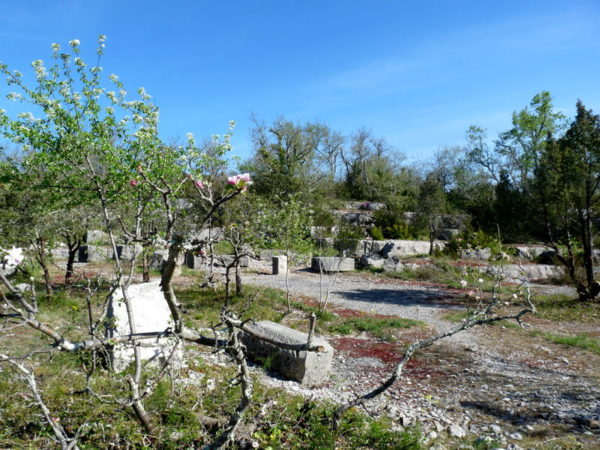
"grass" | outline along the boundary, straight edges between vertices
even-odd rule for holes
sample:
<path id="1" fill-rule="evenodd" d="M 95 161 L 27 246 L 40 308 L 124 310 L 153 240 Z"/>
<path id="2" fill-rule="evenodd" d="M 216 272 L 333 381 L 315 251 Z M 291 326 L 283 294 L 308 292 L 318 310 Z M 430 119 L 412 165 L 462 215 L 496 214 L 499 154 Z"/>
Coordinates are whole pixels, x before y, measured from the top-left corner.
<path id="1" fill-rule="evenodd" d="M 554 321 L 569 321 L 587 323 L 592 323 L 600 321 L 600 303 L 596 302 L 592 303 L 584 303 L 571 296 L 563 295 L 535 295 L 534 302 L 538 311 L 537 315 L 541 318 Z"/>
<path id="2" fill-rule="evenodd" d="M 392 337 L 390 332 L 395 329 L 406 329 L 418 326 L 424 326 L 424 322 L 401 318 L 384 318 L 362 317 L 355 317 L 346 319 L 330 325 L 327 328 L 328 332 L 345 335 L 361 332 L 367 332 L 381 339 L 390 340 Z"/>
<path id="3" fill-rule="evenodd" d="M 560 335 L 537 330 L 530 333 L 535 336 L 540 336 L 549 341 L 563 346 L 574 347 L 591 352 L 597 355 L 600 355 L 600 339 L 585 334 L 571 335 Z"/>
<path id="4" fill-rule="evenodd" d="M 441 317 L 444 319 L 456 323 L 461 322 L 469 317 L 471 313 L 465 310 L 461 310 L 457 311 L 451 311 L 446 313 Z M 513 329 L 520 329 L 519 325 L 512 321 L 503 320 L 495 322 L 491 323 L 491 325 L 499 326 L 498 325 Z"/>

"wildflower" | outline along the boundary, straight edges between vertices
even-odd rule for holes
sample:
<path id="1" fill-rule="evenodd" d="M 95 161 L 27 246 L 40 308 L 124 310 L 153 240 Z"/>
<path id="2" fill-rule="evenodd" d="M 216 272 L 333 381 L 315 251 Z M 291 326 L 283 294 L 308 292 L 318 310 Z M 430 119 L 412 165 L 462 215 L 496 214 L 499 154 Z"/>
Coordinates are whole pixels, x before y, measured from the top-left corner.
<path id="1" fill-rule="evenodd" d="M 4 265 L 11 267 L 15 267 L 24 261 L 24 256 L 22 248 L 18 248 L 13 246 L 11 250 L 6 251 L 6 254 L 3 259 Z"/>
<path id="2" fill-rule="evenodd" d="M 129 184 L 133 187 L 137 186 L 140 183 L 136 180 L 134 179 L 130 181 Z"/>
<path id="3" fill-rule="evenodd" d="M 484 281 L 482 278 L 479 278 L 478 281 L 478 283 L 482 284 Z"/>
<path id="4" fill-rule="evenodd" d="M 73 46 L 71 47 L 76 47 L 80 45 L 80 41 L 78 39 L 74 39 L 74 40 L 69 41 L 69 45 Z"/>
<path id="5" fill-rule="evenodd" d="M 467 286 L 468 285 L 467 281 L 463 279 L 463 280 L 460 281 L 460 283 L 463 288 Z"/>
<path id="6" fill-rule="evenodd" d="M 512 298 L 516 300 L 517 298 L 518 300 L 518 295 L 515 293 L 513 293 L 512 296 Z"/>

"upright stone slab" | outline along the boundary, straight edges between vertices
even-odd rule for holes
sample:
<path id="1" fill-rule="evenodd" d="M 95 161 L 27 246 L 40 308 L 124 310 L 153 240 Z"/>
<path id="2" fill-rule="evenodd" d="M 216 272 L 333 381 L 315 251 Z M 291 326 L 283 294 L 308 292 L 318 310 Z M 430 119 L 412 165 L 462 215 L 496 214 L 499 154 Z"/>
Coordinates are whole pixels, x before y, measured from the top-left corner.
<path id="1" fill-rule="evenodd" d="M 320 351 L 316 352 L 303 350 L 286 349 L 277 344 L 292 347 L 307 344 L 307 334 L 270 321 L 262 321 L 246 325 L 250 333 L 242 332 L 242 341 L 247 349 L 247 354 L 250 359 L 259 363 L 268 361 L 273 370 L 308 387 L 321 385 L 327 381 L 332 364 L 334 350 L 326 340 L 315 336 L 311 345 L 319 347 Z"/>
<path id="2" fill-rule="evenodd" d="M 78 262 L 100 262 L 104 261 L 110 257 L 112 252 L 108 248 L 95 246 L 91 245 L 84 245 L 79 248 L 78 253 Z"/>
<path id="3" fill-rule="evenodd" d="M 207 258 L 204 256 L 196 255 L 192 252 L 188 252 L 185 256 L 185 264 L 188 268 L 193 269 L 205 269 L 207 264 Z"/>
<path id="4" fill-rule="evenodd" d="M 320 272 L 322 271 L 328 273 L 342 272 L 346 272 L 355 270 L 355 261 L 353 258 L 335 257 L 313 257 L 311 261 L 311 270 L 315 272 Z"/>
<path id="5" fill-rule="evenodd" d="M 275 275 L 279 275 L 284 274 L 287 272 L 288 264 L 287 260 L 287 256 L 273 256 L 272 259 L 272 274 Z"/>
<path id="6" fill-rule="evenodd" d="M 137 333 L 146 333 L 163 332 L 174 327 L 169 309 L 160 286 L 160 281 L 131 285 L 127 291 L 131 304 L 135 326 Z M 113 325 L 106 330 L 106 338 L 130 335 L 130 327 L 125 303 L 121 288 L 117 290 L 109 300 L 108 315 L 108 322 Z M 166 361 L 177 342 L 173 337 L 162 337 L 142 340 L 140 341 L 140 352 L 143 360 L 151 360 L 161 364 Z M 114 370 L 118 372 L 123 371 L 134 359 L 133 345 L 124 343 L 115 345 L 110 354 Z M 172 364 L 176 367 L 181 366 L 183 360 L 182 349 L 179 344 L 171 360 Z"/>

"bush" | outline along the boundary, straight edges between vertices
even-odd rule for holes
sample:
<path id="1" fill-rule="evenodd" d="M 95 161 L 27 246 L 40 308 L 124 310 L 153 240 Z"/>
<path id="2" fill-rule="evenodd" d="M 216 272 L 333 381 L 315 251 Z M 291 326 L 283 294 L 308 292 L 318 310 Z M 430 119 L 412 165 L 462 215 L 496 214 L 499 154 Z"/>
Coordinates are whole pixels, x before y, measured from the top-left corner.
<path id="1" fill-rule="evenodd" d="M 384 236 L 383 232 L 380 227 L 374 226 L 369 231 L 369 232 L 371 236 L 374 240 L 384 240 Z"/>
<path id="2" fill-rule="evenodd" d="M 342 225 L 334 241 L 334 248 L 338 251 L 340 255 L 344 255 L 353 253 L 356 249 L 359 241 L 364 237 L 362 229 L 360 227 L 352 225 Z"/>
<path id="3" fill-rule="evenodd" d="M 493 257 L 503 253 L 503 248 L 501 242 L 497 237 L 487 234 L 481 230 L 476 231 L 468 230 L 452 238 L 446 245 L 443 251 L 444 254 L 452 257 L 453 258 L 459 258 L 463 250 L 470 249 L 477 249 L 490 248 Z"/>
<path id="4" fill-rule="evenodd" d="M 404 219 L 403 212 L 397 209 L 391 209 L 387 207 L 386 208 L 379 210 L 374 213 L 375 227 L 382 232 L 382 239 L 409 239 L 414 236 L 412 232 L 411 232 L 409 224 Z"/>

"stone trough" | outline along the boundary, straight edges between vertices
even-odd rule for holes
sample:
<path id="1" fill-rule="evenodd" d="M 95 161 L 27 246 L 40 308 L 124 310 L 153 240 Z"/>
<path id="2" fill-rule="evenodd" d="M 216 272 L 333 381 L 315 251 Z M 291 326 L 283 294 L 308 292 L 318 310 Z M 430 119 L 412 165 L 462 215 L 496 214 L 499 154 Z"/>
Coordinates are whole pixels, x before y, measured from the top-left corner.
<path id="1" fill-rule="evenodd" d="M 334 348 L 324 339 L 314 336 L 312 345 L 319 348 L 319 351 L 309 351 L 303 350 L 308 338 L 307 334 L 270 321 L 262 321 L 246 325 L 245 330 L 242 334 L 242 342 L 246 346 L 248 357 L 253 361 L 264 364 L 268 363 L 271 369 L 288 378 L 295 380 L 308 387 L 319 386 L 327 381 L 332 364 Z"/>
<path id="2" fill-rule="evenodd" d="M 346 272 L 355 270 L 355 261 L 353 258 L 335 257 L 313 257 L 311 261 L 311 270 L 315 272 L 324 272 L 329 273 L 342 272 Z"/>

